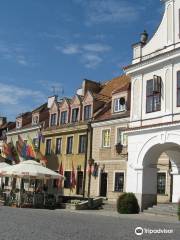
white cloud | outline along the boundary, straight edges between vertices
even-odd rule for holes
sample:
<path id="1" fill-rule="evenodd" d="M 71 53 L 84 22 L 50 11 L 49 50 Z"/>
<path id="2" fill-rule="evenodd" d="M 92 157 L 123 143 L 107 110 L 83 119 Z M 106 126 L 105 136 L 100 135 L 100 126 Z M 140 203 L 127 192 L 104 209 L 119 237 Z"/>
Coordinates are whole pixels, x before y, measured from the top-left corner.
<path id="1" fill-rule="evenodd" d="M 133 4 L 129 1 L 121 0 L 88 0 L 84 1 L 80 0 L 74 0 L 75 3 L 80 4 L 84 7 L 86 20 L 86 24 L 88 25 L 104 23 L 119 23 L 132 22 L 136 20 L 139 16 L 139 10 L 140 10 L 137 6 L 137 4 Z"/>
<path id="2" fill-rule="evenodd" d="M 6 60 L 10 60 L 15 62 L 21 65 L 25 66 L 29 65 L 29 63 L 25 56 L 25 50 L 23 46 L 18 44 L 9 45 L 3 42 L 0 42 L 0 57 L 1 57 Z"/>
<path id="3" fill-rule="evenodd" d="M 65 54 L 69 55 L 76 54 L 80 52 L 79 46 L 75 44 L 71 44 L 67 45 L 63 47 L 56 46 L 56 49 L 60 51 Z"/>
<path id="4" fill-rule="evenodd" d="M 43 93 L 39 91 L 31 90 L 33 89 L 19 87 L 14 85 L 10 85 L 2 83 L 0 83 L 0 96 L 1 96 L 0 100 L 0 104 L 11 105 L 15 106 L 16 105 L 23 104 L 25 99 L 28 99 L 35 102 L 40 102 L 45 100 L 45 97 Z"/>
<path id="5" fill-rule="evenodd" d="M 16 116 L 21 113 L 23 112 L 30 111 L 35 108 L 39 104 L 41 104 L 47 101 L 47 97 L 46 96 L 42 91 L 34 90 L 29 88 L 25 88 L 14 85 L 9 85 L 4 83 L 0 83 L 0 106 L 1 104 L 0 114 L 4 116 L 8 116 L 9 120 L 13 120 L 14 121 Z"/>
<path id="6" fill-rule="evenodd" d="M 98 55 L 89 53 L 90 54 L 86 54 L 82 56 L 84 57 L 82 59 L 85 65 L 85 67 L 93 69 L 97 67 L 101 62 L 102 64 L 103 59 L 99 56 Z"/>
<path id="7" fill-rule="evenodd" d="M 70 44 L 63 46 L 65 47 L 60 46 L 56 46 L 56 49 L 62 53 L 68 55 L 72 55 L 79 54 L 80 56 L 81 61 L 84 63 L 85 67 L 90 68 L 96 68 L 99 64 L 103 62 L 103 55 L 111 50 L 111 46 L 105 44 L 99 43 L 89 43 L 85 44 Z"/>
<path id="8" fill-rule="evenodd" d="M 87 51 L 94 52 L 106 52 L 111 50 L 111 47 L 108 45 L 106 45 L 98 43 L 93 43 L 95 44 L 86 44 L 82 46 L 83 49 Z"/>

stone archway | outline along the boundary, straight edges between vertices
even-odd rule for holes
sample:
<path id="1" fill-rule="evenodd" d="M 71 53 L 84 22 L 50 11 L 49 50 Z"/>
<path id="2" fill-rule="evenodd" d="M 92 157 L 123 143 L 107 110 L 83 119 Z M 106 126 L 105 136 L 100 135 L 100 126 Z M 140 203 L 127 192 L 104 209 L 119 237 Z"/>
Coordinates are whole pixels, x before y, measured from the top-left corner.
<path id="1" fill-rule="evenodd" d="M 143 140 L 139 145 L 141 146 L 137 149 L 136 155 L 132 150 L 133 148 L 133 144 L 130 144 L 128 160 L 127 179 L 127 187 L 126 192 L 135 192 L 142 210 L 153 205 L 156 204 L 157 198 L 157 162 L 160 155 L 164 152 L 169 156 L 171 162 L 172 168 L 171 175 L 172 173 L 173 182 L 172 201 L 177 202 L 180 197 L 180 187 L 179 189 L 180 181 L 180 133 L 170 131 L 154 133 L 145 134 L 141 136 Z M 133 139 L 133 143 L 136 137 L 134 134 Z M 131 142 L 131 135 L 130 137 L 129 137 Z"/>

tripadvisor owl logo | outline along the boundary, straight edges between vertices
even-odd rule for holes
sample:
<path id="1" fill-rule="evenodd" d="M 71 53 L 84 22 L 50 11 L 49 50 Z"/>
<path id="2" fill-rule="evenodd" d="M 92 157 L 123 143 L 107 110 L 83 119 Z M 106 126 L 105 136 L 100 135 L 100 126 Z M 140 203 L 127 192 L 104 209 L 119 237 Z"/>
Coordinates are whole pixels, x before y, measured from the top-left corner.
<path id="1" fill-rule="evenodd" d="M 137 227 L 135 230 L 135 234 L 139 236 L 141 236 L 143 233 L 144 232 L 142 227 Z"/>

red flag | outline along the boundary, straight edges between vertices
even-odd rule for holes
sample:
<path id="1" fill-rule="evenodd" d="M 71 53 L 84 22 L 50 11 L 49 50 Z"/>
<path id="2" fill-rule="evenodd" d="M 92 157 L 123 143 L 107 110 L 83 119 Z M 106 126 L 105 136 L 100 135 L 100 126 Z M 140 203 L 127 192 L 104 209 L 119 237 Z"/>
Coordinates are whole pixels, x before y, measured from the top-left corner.
<path id="1" fill-rule="evenodd" d="M 71 189 L 75 188 L 76 184 L 76 180 L 74 166 L 72 161 L 72 169 L 70 183 L 71 185 Z"/>
<path id="2" fill-rule="evenodd" d="M 61 163 L 59 167 L 58 173 L 61 175 L 64 175 L 63 165 L 62 164 L 62 160 Z M 58 189 L 62 188 L 62 186 L 63 178 L 61 178 L 63 177 L 59 178 L 57 185 Z"/>

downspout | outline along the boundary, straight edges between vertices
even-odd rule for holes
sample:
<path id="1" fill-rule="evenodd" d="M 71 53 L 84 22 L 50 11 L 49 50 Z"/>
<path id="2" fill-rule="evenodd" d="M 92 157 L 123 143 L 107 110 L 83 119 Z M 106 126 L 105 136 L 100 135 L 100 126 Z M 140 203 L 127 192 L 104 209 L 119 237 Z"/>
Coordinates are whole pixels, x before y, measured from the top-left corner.
<path id="1" fill-rule="evenodd" d="M 89 147 L 89 157 L 88 162 L 89 166 L 88 179 L 88 198 L 90 197 L 90 193 L 91 181 L 91 168 L 94 161 L 92 158 L 92 145 L 93 133 L 91 123 L 89 123 L 89 135 L 90 133 L 89 140 L 90 140 Z"/>
<path id="2" fill-rule="evenodd" d="M 86 173 L 87 167 L 88 153 L 89 145 L 88 147 L 89 143 L 89 123 L 87 124 L 86 137 L 87 135 L 86 140 L 86 149 L 84 161 L 84 170 L 83 185 L 83 197 L 85 197 L 86 182 Z"/>

